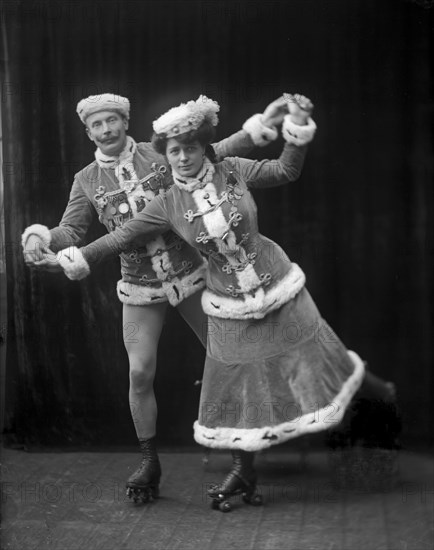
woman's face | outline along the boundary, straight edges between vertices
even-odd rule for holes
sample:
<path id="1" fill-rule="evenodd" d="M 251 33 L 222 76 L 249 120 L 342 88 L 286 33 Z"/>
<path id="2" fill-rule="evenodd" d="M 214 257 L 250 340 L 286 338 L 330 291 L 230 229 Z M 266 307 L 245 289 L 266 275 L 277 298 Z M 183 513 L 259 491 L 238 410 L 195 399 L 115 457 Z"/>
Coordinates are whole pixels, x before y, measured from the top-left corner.
<path id="1" fill-rule="evenodd" d="M 166 154 L 168 161 L 172 168 L 181 176 L 192 177 L 198 174 L 203 165 L 205 148 L 199 141 L 194 141 L 190 143 L 181 143 L 175 138 L 170 138 L 167 143 L 166 148 Z"/>

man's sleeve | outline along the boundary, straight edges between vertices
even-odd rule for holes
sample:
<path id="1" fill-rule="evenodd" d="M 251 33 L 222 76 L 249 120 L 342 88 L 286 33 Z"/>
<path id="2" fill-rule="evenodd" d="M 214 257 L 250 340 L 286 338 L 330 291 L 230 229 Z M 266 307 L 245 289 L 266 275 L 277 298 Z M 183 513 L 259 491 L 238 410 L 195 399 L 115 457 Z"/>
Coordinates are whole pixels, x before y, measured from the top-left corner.
<path id="1" fill-rule="evenodd" d="M 278 135 L 276 128 L 271 128 L 263 124 L 261 114 L 255 114 L 246 121 L 243 125 L 243 129 L 237 132 L 213 145 L 218 161 L 230 156 L 238 156 L 242 157 L 248 155 L 255 146 L 263 147 L 276 139 Z"/>
<path id="2" fill-rule="evenodd" d="M 67 207 L 58 226 L 50 230 L 52 240 L 50 248 L 56 252 L 68 246 L 76 245 L 82 243 L 87 232 L 91 224 L 96 217 L 96 211 L 90 200 L 83 190 L 82 184 L 78 178 L 75 178 L 71 191 Z"/>
<path id="3" fill-rule="evenodd" d="M 58 226 L 51 229 L 40 224 L 35 224 L 27 227 L 22 236 L 22 243 L 24 247 L 27 239 L 31 235 L 36 235 L 41 238 L 45 245 L 55 252 L 67 247 L 80 244 L 83 240 L 89 227 L 96 216 L 96 212 L 90 200 L 85 193 L 78 177 L 76 176 L 71 190 L 69 200 L 66 209 Z"/>

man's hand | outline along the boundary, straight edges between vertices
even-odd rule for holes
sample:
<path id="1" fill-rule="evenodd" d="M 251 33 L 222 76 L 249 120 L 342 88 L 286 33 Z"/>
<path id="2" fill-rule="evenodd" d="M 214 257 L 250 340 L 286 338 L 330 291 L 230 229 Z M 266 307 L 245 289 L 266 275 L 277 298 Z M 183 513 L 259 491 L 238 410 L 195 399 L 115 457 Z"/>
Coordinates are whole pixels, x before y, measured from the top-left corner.
<path id="1" fill-rule="evenodd" d="M 49 249 L 46 249 L 46 252 L 44 254 L 44 259 L 35 262 L 30 266 L 37 270 L 52 272 L 60 272 L 64 271 L 58 261 L 58 256 L 53 252 Z"/>
<path id="2" fill-rule="evenodd" d="M 262 123 L 268 127 L 272 127 L 279 126 L 283 121 L 284 116 L 289 113 L 288 104 L 287 100 L 282 96 L 281 96 L 267 106 L 262 116 Z"/>
<path id="3" fill-rule="evenodd" d="M 36 235 L 30 235 L 27 241 L 23 252 L 26 265 L 33 269 L 54 272 L 62 271 L 62 267 L 58 263 L 57 255 L 53 251 L 46 247 L 41 238 Z"/>

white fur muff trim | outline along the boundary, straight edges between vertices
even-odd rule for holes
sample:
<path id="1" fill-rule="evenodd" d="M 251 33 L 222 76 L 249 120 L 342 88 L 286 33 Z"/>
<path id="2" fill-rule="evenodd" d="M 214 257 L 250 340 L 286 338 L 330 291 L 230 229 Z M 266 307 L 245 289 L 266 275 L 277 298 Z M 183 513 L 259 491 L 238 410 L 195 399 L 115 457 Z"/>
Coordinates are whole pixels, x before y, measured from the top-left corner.
<path id="1" fill-rule="evenodd" d="M 269 127 L 263 124 L 263 114 L 255 114 L 245 121 L 242 127 L 250 136 L 253 142 L 257 146 L 264 146 L 275 140 L 278 136 L 278 130 L 274 127 Z"/>
<path id="2" fill-rule="evenodd" d="M 73 246 L 61 250 L 58 254 L 58 261 L 67 276 L 70 280 L 80 280 L 86 277 L 90 274 L 90 270 L 89 265 L 83 255 L 79 248 Z"/>
<path id="3" fill-rule="evenodd" d="M 209 290 L 205 290 L 202 296 L 202 306 L 205 314 L 221 318 L 236 319 L 247 319 L 249 318 L 260 319 L 266 316 L 269 312 L 279 308 L 285 303 L 294 298 L 297 294 L 305 285 L 305 276 L 301 268 L 297 264 L 293 263 L 291 269 L 275 286 L 269 288 L 260 286 L 251 294 L 245 294 L 240 298 L 234 298 L 218 295 Z"/>
<path id="4" fill-rule="evenodd" d="M 42 240 L 44 245 L 48 248 L 51 243 L 51 235 L 50 230 L 46 226 L 39 224 L 33 224 L 25 229 L 21 237 L 21 242 L 23 249 L 25 248 L 27 241 L 31 235 L 36 235 Z"/>
<path id="5" fill-rule="evenodd" d="M 162 281 L 161 287 L 153 287 L 136 284 L 121 280 L 117 284 L 117 292 L 119 300 L 123 303 L 129 305 L 147 305 L 155 303 L 168 302 L 173 306 L 179 305 L 183 300 L 200 291 L 205 287 L 207 264 L 205 263 L 188 275 L 181 274 L 180 277 L 175 277 L 169 282 Z"/>
<path id="6" fill-rule="evenodd" d="M 120 301 L 125 304 L 130 305 L 148 305 L 154 303 L 160 303 L 169 301 L 162 287 L 154 288 L 128 282 L 120 279 L 117 284 L 117 294 Z"/>
<path id="7" fill-rule="evenodd" d="M 301 126 L 292 122 L 290 113 L 284 117 L 284 121 L 282 127 L 282 134 L 285 141 L 291 144 L 298 146 L 302 146 L 307 144 L 313 140 L 317 127 L 313 119 L 309 117 L 306 125 Z"/>

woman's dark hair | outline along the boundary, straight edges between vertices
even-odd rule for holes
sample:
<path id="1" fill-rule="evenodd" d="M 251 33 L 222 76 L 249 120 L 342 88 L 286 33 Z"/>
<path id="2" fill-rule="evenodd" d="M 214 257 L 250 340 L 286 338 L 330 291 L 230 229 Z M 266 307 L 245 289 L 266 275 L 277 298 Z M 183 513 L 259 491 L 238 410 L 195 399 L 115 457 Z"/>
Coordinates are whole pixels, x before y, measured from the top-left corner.
<path id="1" fill-rule="evenodd" d="M 216 163 L 216 155 L 210 143 L 214 141 L 215 135 L 215 127 L 211 125 L 208 121 L 204 121 L 198 129 L 185 133 L 181 134 L 175 138 L 178 142 L 185 144 L 191 143 L 197 141 L 203 146 L 205 146 L 205 153 L 212 163 Z M 165 134 L 156 134 L 155 131 L 151 138 L 151 144 L 155 151 L 165 156 L 168 139 Z"/>

